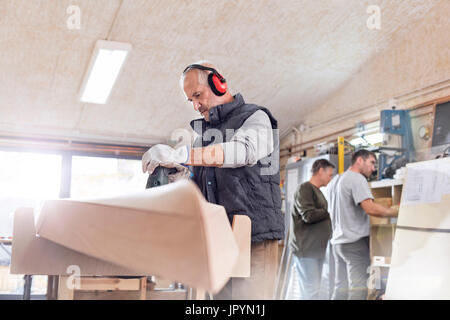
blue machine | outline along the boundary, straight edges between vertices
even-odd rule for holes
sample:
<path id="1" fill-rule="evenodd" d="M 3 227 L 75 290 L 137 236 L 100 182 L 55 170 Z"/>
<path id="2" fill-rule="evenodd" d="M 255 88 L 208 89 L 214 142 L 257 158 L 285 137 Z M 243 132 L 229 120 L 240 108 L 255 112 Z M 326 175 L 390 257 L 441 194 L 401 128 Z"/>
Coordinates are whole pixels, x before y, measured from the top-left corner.
<path id="1" fill-rule="evenodd" d="M 395 110 L 395 106 L 392 110 L 382 110 L 380 116 L 380 131 L 384 136 L 384 145 L 377 150 L 380 152 L 379 159 L 379 169 L 378 180 L 389 178 L 393 178 L 396 170 L 404 166 L 408 163 L 413 161 L 413 155 L 414 149 L 410 115 L 408 110 Z"/>

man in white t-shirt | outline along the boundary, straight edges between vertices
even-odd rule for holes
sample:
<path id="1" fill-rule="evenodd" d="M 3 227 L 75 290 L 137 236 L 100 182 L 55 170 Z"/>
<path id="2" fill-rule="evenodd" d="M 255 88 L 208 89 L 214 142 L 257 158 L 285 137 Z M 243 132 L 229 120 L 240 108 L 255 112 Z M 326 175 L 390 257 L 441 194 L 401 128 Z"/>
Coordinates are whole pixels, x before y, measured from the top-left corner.
<path id="1" fill-rule="evenodd" d="M 366 300 L 368 291 L 367 289 L 368 269 L 370 265 L 369 242 L 369 232 L 370 228 L 369 215 L 380 217 L 394 217 L 398 215 L 398 209 L 385 207 L 374 202 L 372 194 L 368 184 L 367 179 L 375 169 L 376 158 L 374 153 L 366 150 L 359 150 L 352 157 L 352 165 L 346 172 L 332 180 L 328 187 L 329 209 L 333 231 L 331 240 L 336 264 L 335 278 L 335 289 L 333 295 L 334 300 L 348 299 L 353 300 Z"/>

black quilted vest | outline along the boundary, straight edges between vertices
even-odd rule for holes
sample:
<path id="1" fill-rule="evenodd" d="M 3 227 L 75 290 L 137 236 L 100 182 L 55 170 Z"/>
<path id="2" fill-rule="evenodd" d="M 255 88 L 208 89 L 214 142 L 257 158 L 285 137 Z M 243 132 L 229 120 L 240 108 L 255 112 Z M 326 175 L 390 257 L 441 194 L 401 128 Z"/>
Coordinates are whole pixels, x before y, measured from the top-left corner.
<path id="1" fill-rule="evenodd" d="M 193 167 L 194 180 L 208 201 L 225 207 L 230 223 L 235 214 L 250 216 L 252 224 L 252 243 L 272 239 L 282 239 L 284 235 L 284 221 L 281 210 L 281 198 L 279 185 L 280 181 L 279 170 L 279 143 L 278 130 L 274 130 L 274 151 L 267 157 L 259 161 L 253 166 L 245 166 L 237 168 Z M 231 140 L 232 134 L 226 135 L 226 129 L 238 130 L 247 118 L 257 111 L 262 109 L 269 116 L 273 129 L 277 129 L 277 121 L 266 108 L 251 104 L 245 104 L 243 97 L 237 93 L 233 102 L 215 107 L 210 109 L 210 121 L 208 122 L 203 119 L 198 119 L 191 121 L 191 127 L 200 135 L 194 143 L 194 147 L 204 147 L 208 145 Z M 220 131 L 224 141 L 216 141 L 208 135 L 208 129 L 215 129 Z"/>

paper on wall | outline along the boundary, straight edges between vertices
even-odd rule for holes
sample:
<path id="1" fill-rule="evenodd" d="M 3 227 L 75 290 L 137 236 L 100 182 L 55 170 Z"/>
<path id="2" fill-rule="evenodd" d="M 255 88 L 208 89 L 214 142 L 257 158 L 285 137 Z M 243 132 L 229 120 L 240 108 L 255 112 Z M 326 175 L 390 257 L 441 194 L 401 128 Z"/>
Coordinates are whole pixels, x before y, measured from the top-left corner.
<path id="1" fill-rule="evenodd" d="M 441 165 L 440 172 L 442 173 L 443 177 L 443 194 L 450 194 L 450 161 L 448 162 L 443 162 Z"/>
<path id="2" fill-rule="evenodd" d="M 402 203 L 405 204 L 432 203 L 436 203 L 440 202 L 443 195 L 450 193 L 450 162 L 443 162 L 439 163 L 433 162 L 426 162 L 424 163 L 416 164 L 408 167 L 406 178 L 403 190 L 403 198 Z"/>
<path id="3" fill-rule="evenodd" d="M 417 203 L 421 202 L 421 196 L 424 186 L 424 182 L 425 178 L 420 172 L 419 170 L 412 168 L 408 168 L 403 190 L 403 199 L 402 204 L 410 204 Z"/>

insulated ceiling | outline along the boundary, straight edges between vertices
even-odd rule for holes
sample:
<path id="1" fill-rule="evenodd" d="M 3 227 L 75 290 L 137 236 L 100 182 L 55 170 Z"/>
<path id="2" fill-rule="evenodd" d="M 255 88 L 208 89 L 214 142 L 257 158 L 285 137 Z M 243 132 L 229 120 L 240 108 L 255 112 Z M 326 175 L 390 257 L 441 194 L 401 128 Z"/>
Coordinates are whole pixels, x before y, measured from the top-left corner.
<path id="1" fill-rule="evenodd" d="M 282 0 L 232 0 L 224 1 L 202 0 L 181 1 L 173 0 L 57 0 L 0 0 L 0 135 L 25 135 L 132 144 L 148 144 L 167 141 L 174 129 L 188 127 L 189 120 L 199 116 L 185 100 L 178 83 L 180 74 L 186 65 L 201 59 L 206 59 L 214 63 L 227 79 L 232 93 L 242 93 L 246 101 L 266 106 L 274 113 L 282 130 L 300 122 L 304 113 L 311 112 L 342 86 L 376 54 L 380 54 L 390 46 L 395 38 L 411 36 L 408 32 L 431 10 L 437 10 L 446 0 L 391 1 L 385 0 Z M 133 49 L 106 105 L 84 104 L 77 99 L 80 86 L 97 39 L 105 39 L 132 43 Z M 370 30 L 367 26 L 367 6 L 377 4 L 381 11 L 381 30 Z M 81 29 L 69 29 L 67 7 L 77 4 L 81 13 Z"/>

